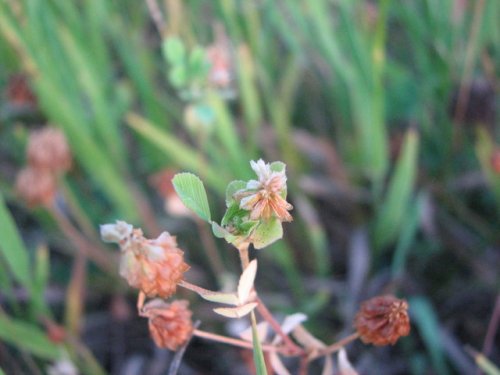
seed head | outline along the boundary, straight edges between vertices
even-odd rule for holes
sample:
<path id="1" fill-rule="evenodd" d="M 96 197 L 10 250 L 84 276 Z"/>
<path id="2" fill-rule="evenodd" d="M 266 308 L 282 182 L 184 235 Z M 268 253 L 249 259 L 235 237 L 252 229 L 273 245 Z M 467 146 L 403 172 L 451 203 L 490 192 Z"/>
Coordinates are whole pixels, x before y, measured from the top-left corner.
<path id="1" fill-rule="evenodd" d="M 129 285 L 142 291 L 149 297 L 158 297 L 167 298 L 175 293 L 178 282 L 182 280 L 184 273 L 190 268 L 184 261 L 183 256 L 184 252 L 177 247 L 176 239 L 167 232 L 163 232 L 157 239 L 146 239 L 140 229 L 132 229 L 132 226 L 122 221 L 118 220 L 116 224 L 108 224 L 101 226 L 101 238 L 105 241 L 118 243 L 122 251 L 120 263 L 120 275 L 126 279 Z"/>
<path id="2" fill-rule="evenodd" d="M 408 306 L 407 302 L 390 295 L 381 296 L 375 297 L 363 303 L 355 318 L 354 325 L 361 339 L 365 343 L 371 343 L 377 346 L 382 346 L 395 343 L 401 336 L 407 336 L 410 331 L 409 317 L 407 312 Z"/>
<path id="3" fill-rule="evenodd" d="M 176 350 L 188 341 L 193 331 L 193 327 L 191 319 L 192 313 L 188 307 L 188 301 L 184 300 L 178 300 L 169 304 L 160 299 L 148 301 L 143 308 L 141 315 L 145 317 L 149 318 L 149 328 L 151 336 L 158 347 L 163 348 L 167 348 L 171 350 Z"/>
<path id="4" fill-rule="evenodd" d="M 27 157 L 30 165 L 40 169 L 47 169 L 56 173 L 69 171 L 72 163 L 72 158 L 70 149 L 64 134 L 59 129 L 48 127 L 46 128 L 33 132 L 29 138 L 27 150 Z"/>
<path id="5" fill-rule="evenodd" d="M 293 221 L 292 216 L 287 212 L 294 207 L 283 198 L 286 193 L 286 179 L 285 170 L 278 172 L 272 170 L 270 164 L 266 163 L 261 159 L 256 162 L 251 160 L 251 166 L 257 175 L 258 180 L 250 180 L 247 184 L 245 189 L 241 190 L 235 194 L 235 198 L 240 200 L 240 208 L 246 210 L 250 211 L 250 219 L 255 220 L 263 219 L 267 220 L 274 216 L 281 221 Z"/>
<path id="6" fill-rule="evenodd" d="M 26 203 L 29 207 L 46 206 L 50 206 L 54 200 L 57 190 L 55 177 L 48 170 L 42 170 L 31 167 L 27 167 L 22 169 L 17 176 L 16 183 L 16 192 Z"/>

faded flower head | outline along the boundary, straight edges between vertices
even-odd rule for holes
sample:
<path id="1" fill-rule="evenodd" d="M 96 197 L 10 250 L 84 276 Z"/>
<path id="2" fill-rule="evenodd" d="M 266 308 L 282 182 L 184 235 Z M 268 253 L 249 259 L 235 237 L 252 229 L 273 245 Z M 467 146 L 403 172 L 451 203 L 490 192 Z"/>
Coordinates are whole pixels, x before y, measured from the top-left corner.
<path id="1" fill-rule="evenodd" d="M 188 307 L 188 301 L 184 300 L 177 300 L 171 303 L 167 303 L 160 299 L 154 299 L 145 304 L 140 315 L 149 318 L 149 328 L 151 336 L 158 347 L 163 348 L 167 348 L 174 351 L 187 342 L 193 331 L 193 327 L 191 319 L 192 313 Z"/>
<path id="2" fill-rule="evenodd" d="M 57 189 L 55 177 L 48 170 L 41 170 L 31 167 L 26 167 L 19 172 L 17 176 L 15 189 L 17 193 L 26 203 L 29 207 L 44 206 L 50 206 L 54 200 Z"/>
<path id="3" fill-rule="evenodd" d="M 410 326 L 409 317 L 407 312 L 408 306 L 407 302 L 390 295 L 381 296 L 375 297 L 363 303 L 355 318 L 354 325 L 361 339 L 365 343 L 371 343 L 377 346 L 381 346 L 395 343 L 401 336 L 407 336 L 410 331 Z"/>
<path id="4" fill-rule="evenodd" d="M 159 296 L 163 298 L 167 298 L 175 293 L 177 285 L 182 279 L 184 274 L 189 268 L 183 259 L 184 252 L 177 247 L 176 239 L 167 232 L 163 232 L 157 239 L 146 239 L 140 229 L 134 229 L 131 225 L 118 220 L 115 224 L 101 225 L 101 237 L 104 241 L 118 243 L 122 252 L 120 263 L 120 275 L 128 281 L 129 285 L 142 291 L 149 297 Z"/>
<path id="5" fill-rule="evenodd" d="M 252 180 L 248 181 L 246 187 L 235 194 L 236 199 L 240 199 L 240 208 L 250 212 L 250 220 L 269 219 L 274 216 L 281 221 L 292 221 L 292 216 L 287 212 L 294 207 L 285 200 L 287 188 L 286 183 L 287 179 L 284 164 L 280 170 L 273 170 L 271 164 L 264 162 L 261 158 L 257 162 L 253 161 L 250 162 L 252 168 L 256 173 L 258 180 Z"/>
<path id="6" fill-rule="evenodd" d="M 58 129 L 50 127 L 46 127 L 46 128 L 33 132 L 29 138 L 27 150 L 27 157 L 30 165 L 40 169 L 47 169 L 55 173 L 68 171 L 72 163 L 72 157 L 70 148 L 63 132 Z"/>

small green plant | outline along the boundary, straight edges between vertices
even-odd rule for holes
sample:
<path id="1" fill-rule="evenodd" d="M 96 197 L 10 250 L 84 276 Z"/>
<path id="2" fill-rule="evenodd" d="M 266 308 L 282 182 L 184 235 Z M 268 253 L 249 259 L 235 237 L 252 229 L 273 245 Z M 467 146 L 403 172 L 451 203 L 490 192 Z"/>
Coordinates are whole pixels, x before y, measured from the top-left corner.
<path id="1" fill-rule="evenodd" d="M 263 249 L 282 238 L 283 232 L 282 223 L 292 221 L 290 211 L 294 207 L 287 201 L 286 166 L 281 162 L 266 163 L 262 160 L 250 163 L 258 178 L 247 181 L 233 181 L 228 184 L 226 192 L 226 211 L 220 223 L 213 222 L 204 184 L 195 174 L 181 173 L 174 176 L 172 183 L 182 202 L 203 220 L 211 224 L 214 235 L 224 239 L 238 250 L 242 270 L 236 290 L 232 292 L 211 291 L 188 282 L 183 275 L 190 268 L 184 261 L 184 252 L 177 247 L 176 239 L 165 231 L 156 239 L 146 239 L 141 231 L 122 221 L 101 226 L 101 236 L 104 241 L 117 243 L 121 250 L 120 273 L 132 287 L 139 289 L 137 306 L 139 315 L 148 318 L 151 336 L 158 346 L 176 350 L 186 345 L 192 335 L 236 346 L 253 349 L 255 366 L 258 374 L 267 374 L 263 352 L 268 352 L 271 366 L 279 374 L 289 374 L 280 356 L 299 357 L 305 373 L 310 362 L 321 357 L 325 357 L 325 370 L 332 367 L 330 355 L 340 350 L 351 341 L 361 337 L 363 342 L 378 345 L 394 344 L 398 338 L 409 334 L 408 306 L 406 302 L 391 296 L 376 297 L 364 303 L 355 319 L 356 332 L 342 340 L 327 346 L 309 333 L 301 324 L 307 317 L 303 314 L 294 314 L 286 318 L 282 324 L 277 321 L 260 298 L 254 284 L 258 269 L 257 259 L 250 260 L 248 248 Z M 250 334 L 243 332 L 240 340 L 205 331 L 193 326 L 187 301 L 179 300 L 169 303 L 164 301 L 175 293 L 178 286 L 193 291 L 206 300 L 223 306 L 212 309 L 215 313 L 228 318 L 240 318 L 250 315 Z M 267 339 L 267 327 L 274 329 L 274 336 L 271 341 Z M 343 351 L 342 360 L 343 366 L 349 366 Z M 257 324 L 255 310 L 263 320 Z M 297 342 L 292 341 L 290 334 Z"/>

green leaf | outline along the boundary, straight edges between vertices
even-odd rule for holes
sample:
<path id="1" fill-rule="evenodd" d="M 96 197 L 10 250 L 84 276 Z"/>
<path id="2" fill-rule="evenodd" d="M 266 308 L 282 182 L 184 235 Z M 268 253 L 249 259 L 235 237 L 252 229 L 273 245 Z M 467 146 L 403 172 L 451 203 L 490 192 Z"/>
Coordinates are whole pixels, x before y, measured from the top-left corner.
<path id="1" fill-rule="evenodd" d="M 261 249 L 265 247 L 282 238 L 283 234 L 282 224 L 277 218 L 273 218 L 267 221 L 262 221 L 257 227 L 251 237 L 255 249 Z"/>
<path id="2" fill-rule="evenodd" d="M 276 172 L 282 172 L 286 170 L 286 164 L 280 161 L 275 161 L 270 164 L 270 167 L 271 171 Z"/>
<path id="3" fill-rule="evenodd" d="M 0 195 L 0 252 L 16 280 L 26 288 L 31 289 L 31 282 L 28 252 L 21 239 L 13 219 L 8 210 L 1 194 Z"/>
<path id="4" fill-rule="evenodd" d="M 169 73 L 169 80 L 172 85 L 177 88 L 181 88 L 186 85 L 187 81 L 187 72 L 184 66 L 177 66 L 173 68 L 172 68 Z"/>
<path id="5" fill-rule="evenodd" d="M 168 37 L 164 42 L 162 47 L 164 56 L 170 64 L 181 64 L 185 58 L 186 53 L 184 43 L 177 37 Z"/>
<path id="6" fill-rule="evenodd" d="M 418 146 L 418 135 L 415 131 L 411 130 L 407 133 L 402 153 L 398 161 L 394 172 L 386 195 L 382 205 L 377 214 L 374 226 L 374 238 L 376 247 L 380 249 L 387 245 L 396 238 L 398 232 L 401 228 L 401 224 L 404 220 L 413 191 L 417 168 Z"/>
<path id="7" fill-rule="evenodd" d="M 208 71 L 209 67 L 205 54 L 205 52 L 202 48 L 197 46 L 192 51 L 189 56 L 189 72 L 192 77 L 196 79 L 204 79 Z"/>
<path id="8" fill-rule="evenodd" d="M 439 331 L 439 323 L 437 315 L 433 307 L 425 297 L 414 297 L 409 302 L 412 315 L 415 323 L 418 328 L 433 364 L 433 368 L 437 373 L 445 375 L 449 374 L 444 355 L 443 348 L 440 338 Z"/>
<path id="9" fill-rule="evenodd" d="M 49 341 L 44 332 L 40 330 L 37 326 L 21 321 L 7 318 L 4 314 L 0 318 L 0 339 L 6 342 L 30 353 L 43 359 L 54 360 L 60 357 L 60 348 L 50 341 Z"/>
<path id="10" fill-rule="evenodd" d="M 226 206 L 229 207 L 234 201 L 233 195 L 238 191 L 244 189 L 245 189 L 247 183 L 245 181 L 239 180 L 234 180 L 236 181 L 231 181 L 228 185 L 226 191 Z"/>
<path id="11" fill-rule="evenodd" d="M 221 226 L 215 222 L 212 222 L 212 231 L 215 237 L 216 236 L 218 238 L 227 238 L 225 237 L 231 234 L 225 229 Z"/>
<path id="12" fill-rule="evenodd" d="M 233 219 L 237 216 L 242 216 L 247 214 L 247 211 L 240 209 L 238 204 L 235 201 L 233 204 L 229 206 L 224 215 L 221 221 L 221 226 L 225 226 L 229 223 L 234 221 Z"/>
<path id="13" fill-rule="evenodd" d="M 256 321 L 254 313 L 252 311 L 251 315 L 252 331 L 253 353 L 254 362 L 256 369 L 256 375 L 267 375 L 267 372 L 265 363 L 262 349 L 258 334 Z"/>
<path id="14" fill-rule="evenodd" d="M 174 187 L 181 200 L 185 205 L 196 213 L 199 217 L 208 222 L 212 221 L 206 192 L 202 181 L 195 175 L 191 173 L 181 173 L 175 175 L 172 181 Z"/>

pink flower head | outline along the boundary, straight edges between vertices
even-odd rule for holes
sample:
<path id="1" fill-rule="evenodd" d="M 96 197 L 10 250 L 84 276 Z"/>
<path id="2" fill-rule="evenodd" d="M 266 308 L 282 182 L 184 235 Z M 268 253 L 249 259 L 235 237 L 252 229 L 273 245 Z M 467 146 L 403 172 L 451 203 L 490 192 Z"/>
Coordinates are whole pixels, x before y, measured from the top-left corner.
<path id="1" fill-rule="evenodd" d="M 101 236 L 104 241 L 118 243 L 122 251 L 120 266 L 120 275 L 126 279 L 129 285 L 142 291 L 149 297 L 159 296 L 163 298 L 167 298 L 175 293 L 177 284 L 182 280 L 184 274 L 189 268 L 183 259 L 184 252 L 177 247 L 176 239 L 167 232 L 163 232 L 157 239 L 148 239 L 143 236 L 142 229 L 132 229 L 131 225 L 118 220 L 116 224 L 108 224 L 101 226 Z"/>
<path id="2" fill-rule="evenodd" d="M 240 208 L 246 210 L 250 211 L 250 219 L 255 220 L 263 219 L 267 220 L 274 216 L 281 221 L 292 221 L 292 216 L 287 212 L 294 207 L 285 200 L 286 192 L 286 177 L 284 168 L 280 171 L 272 170 L 271 165 L 260 159 L 256 162 L 251 160 L 251 166 L 257 175 L 258 180 L 251 180 L 247 182 L 246 188 L 236 193 L 236 197 L 240 199 Z"/>

